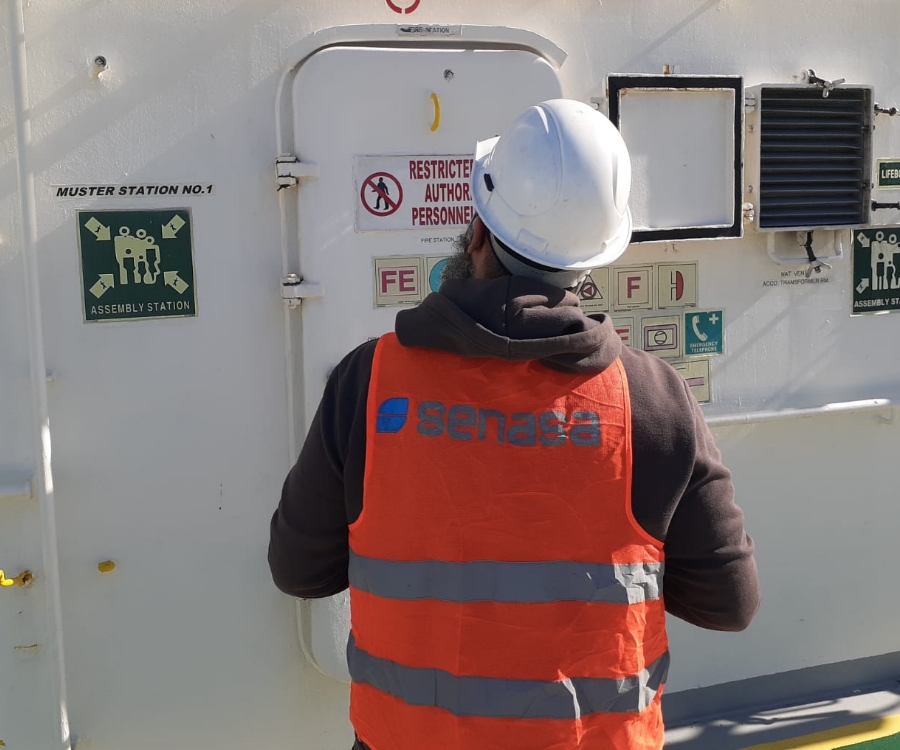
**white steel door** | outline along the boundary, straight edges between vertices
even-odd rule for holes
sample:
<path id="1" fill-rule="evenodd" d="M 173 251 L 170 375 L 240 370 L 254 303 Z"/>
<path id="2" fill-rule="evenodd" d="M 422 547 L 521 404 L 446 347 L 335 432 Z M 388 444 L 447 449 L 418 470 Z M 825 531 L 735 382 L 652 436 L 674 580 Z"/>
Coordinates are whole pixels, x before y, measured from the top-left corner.
<path id="1" fill-rule="evenodd" d="M 329 372 L 351 349 L 371 338 L 392 330 L 396 310 L 423 298 L 437 282 L 439 258 L 452 253 L 452 240 L 463 230 L 471 215 L 467 176 L 476 141 L 498 135 L 516 115 L 532 104 L 563 95 L 555 67 L 529 50 L 336 47 L 315 54 L 299 70 L 293 88 L 295 153 L 301 160 L 318 164 L 318 178 L 302 182 L 298 195 L 300 256 L 304 279 L 324 284 L 325 296 L 302 302 L 303 396 L 307 425 L 314 414 Z M 347 679 L 343 655 L 349 624 L 346 594 L 329 601 L 300 604 L 301 636 L 316 663 L 329 674 Z"/>

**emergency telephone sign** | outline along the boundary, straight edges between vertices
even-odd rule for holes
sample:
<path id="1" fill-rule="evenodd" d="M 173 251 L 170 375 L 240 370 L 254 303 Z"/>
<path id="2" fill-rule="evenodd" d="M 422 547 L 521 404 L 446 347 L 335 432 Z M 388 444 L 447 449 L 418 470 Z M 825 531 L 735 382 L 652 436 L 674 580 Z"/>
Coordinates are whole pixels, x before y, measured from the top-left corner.
<path id="1" fill-rule="evenodd" d="M 449 227 L 464 228 L 470 223 L 474 215 L 470 184 L 472 172 L 472 157 L 468 155 L 412 155 L 408 156 L 356 156 L 355 163 L 356 195 L 356 228 L 358 232 L 381 231 L 407 231 Z"/>

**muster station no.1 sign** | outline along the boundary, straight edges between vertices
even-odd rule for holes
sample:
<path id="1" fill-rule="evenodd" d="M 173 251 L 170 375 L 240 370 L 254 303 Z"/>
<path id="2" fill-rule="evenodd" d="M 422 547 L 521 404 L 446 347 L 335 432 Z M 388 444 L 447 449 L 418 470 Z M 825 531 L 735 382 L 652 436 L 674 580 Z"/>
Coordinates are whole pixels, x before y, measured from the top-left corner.
<path id="1" fill-rule="evenodd" d="M 444 227 L 463 227 L 469 224 L 474 215 L 470 185 L 472 170 L 472 155 L 409 155 L 405 156 L 359 156 L 355 159 L 356 205 L 356 231 L 405 231 Z"/>

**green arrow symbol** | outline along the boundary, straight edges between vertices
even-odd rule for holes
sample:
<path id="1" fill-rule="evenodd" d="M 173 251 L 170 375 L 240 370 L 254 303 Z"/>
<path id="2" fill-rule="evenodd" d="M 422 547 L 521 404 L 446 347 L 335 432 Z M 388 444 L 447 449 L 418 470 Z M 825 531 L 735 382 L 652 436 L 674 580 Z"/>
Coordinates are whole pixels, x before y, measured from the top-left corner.
<path id="1" fill-rule="evenodd" d="M 164 283 L 174 289 L 177 293 L 182 294 L 189 288 L 188 283 L 181 279 L 176 271 L 168 271 L 164 273 Z"/>
<path id="2" fill-rule="evenodd" d="M 100 274 L 99 279 L 89 290 L 96 298 L 100 298 L 110 289 L 114 287 L 114 274 Z"/>
<path id="3" fill-rule="evenodd" d="M 166 224 L 162 225 L 162 237 L 165 239 L 175 239 L 178 231 L 185 225 L 185 221 L 180 216 L 176 215 Z"/>
<path id="4" fill-rule="evenodd" d="M 860 245 L 865 248 L 870 248 L 870 241 L 868 237 L 861 232 L 857 235 L 857 239 Z"/>
<path id="5" fill-rule="evenodd" d="M 868 288 L 870 283 L 868 278 L 863 278 L 859 284 L 856 288 L 857 294 L 861 294 Z"/>
<path id="6" fill-rule="evenodd" d="M 101 241 L 107 241 L 111 239 L 111 235 L 110 228 L 105 226 L 94 217 L 91 217 L 85 224 L 85 228 L 93 234 L 94 234 L 97 239 Z"/>

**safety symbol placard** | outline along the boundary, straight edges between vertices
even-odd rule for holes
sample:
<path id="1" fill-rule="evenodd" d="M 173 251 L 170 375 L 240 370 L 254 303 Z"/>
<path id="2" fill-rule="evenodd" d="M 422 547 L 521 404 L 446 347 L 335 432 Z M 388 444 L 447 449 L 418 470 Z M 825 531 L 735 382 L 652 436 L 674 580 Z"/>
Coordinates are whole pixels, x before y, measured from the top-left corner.
<path id="1" fill-rule="evenodd" d="M 388 7 L 397 14 L 411 14 L 419 7 L 421 0 L 401 0 L 397 2 L 393 0 L 386 0 Z"/>
<path id="2" fill-rule="evenodd" d="M 360 194 L 360 199 L 364 208 L 373 215 L 385 217 L 394 214 L 399 208 L 402 203 L 403 197 L 402 187 L 398 179 L 389 173 L 385 172 L 378 172 L 370 175 L 364 179 Z"/>
<path id="3" fill-rule="evenodd" d="M 894 226 L 859 230 L 855 230 L 853 241 L 853 264 L 852 315 L 883 312 L 900 310 L 900 227 Z"/>
<path id="4" fill-rule="evenodd" d="M 893 189 L 900 188 L 900 159 L 895 158 L 891 159 L 881 159 L 877 160 L 876 171 L 876 189 Z"/>
<path id="5" fill-rule="evenodd" d="M 713 310 L 711 311 L 694 311 L 685 313 L 685 356 L 691 356 L 721 354 L 723 350 L 724 327 L 722 310 Z"/>
<path id="6" fill-rule="evenodd" d="M 375 273 L 375 293 L 374 297 L 376 307 L 383 307 L 404 304 L 414 304 L 422 301 L 424 288 L 421 257 L 412 256 L 410 257 L 387 257 L 374 259 Z"/>
<path id="7" fill-rule="evenodd" d="M 697 263 L 674 263 L 672 264 L 658 264 L 657 269 L 657 287 L 658 305 L 660 309 L 674 308 L 697 307 Z"/>
<path id="8" fill-rule="evenodd" d="M 585 278 L 578 292 L 580 308 L 587 314 L 610 311 L 609 288 L 609 267 L 593 269 Z"/>
<path id="9" fill-rule="evenodd" d="M 192 316 L 197 314 L 191 214 L 189 209 L 157 210 L 77 211 L 77 219 L 82 279 L 85 322 Z"/>
<path id="10" fill-rule="evenodd" d="M 616 332 L 619 336 L 623 344 L 633 347 L 634 317 L 613 317 L 612 321 Z"/>
<path id="11" fill-rule="evenodd" d="M 472 157 L 468 155 L 412 155 L 408 156 L 355 156 L 356 228 L 357 232 L 426 230 L 438 227 L 466 227 L 474 216 L 470 184 L 472 172 Z"/>
<path id="12" fill-rule="evenodd" d="M 429 256 L 425 258 L 425 269 L 427 281 L 427 288 L 426 293 L 433 293 L 438 291 L 442 282 L 441 276 L 449 261 L 449 256 Z"/>
<path id="13" fill-rule="evenodd" d="M 663 358 L 676 358 L 681 356 L 682 348 L 682 321 L 681 316 L 657 316 L 643 318 L 641 322 L 642 332 L 642 343 L 641 348 L 645 351 Z"/>
<path id="14" fill-rule="evenodd" d="M 613 308 L 618 311 L 625 311 L 633 309 L 652 309 L 654 300 L 653 285 L 654 267 L 650 265 L 633 267 L 613 267 L 612 272 L 615 297 Z"/>
<path id="15" fill-rule="evenodd" d="M 698 403 L 709 403 L 711 399 L 710 363 L 708 359 L 677 363 L 673 363 L 673 368 L 682 375 Z"/>

